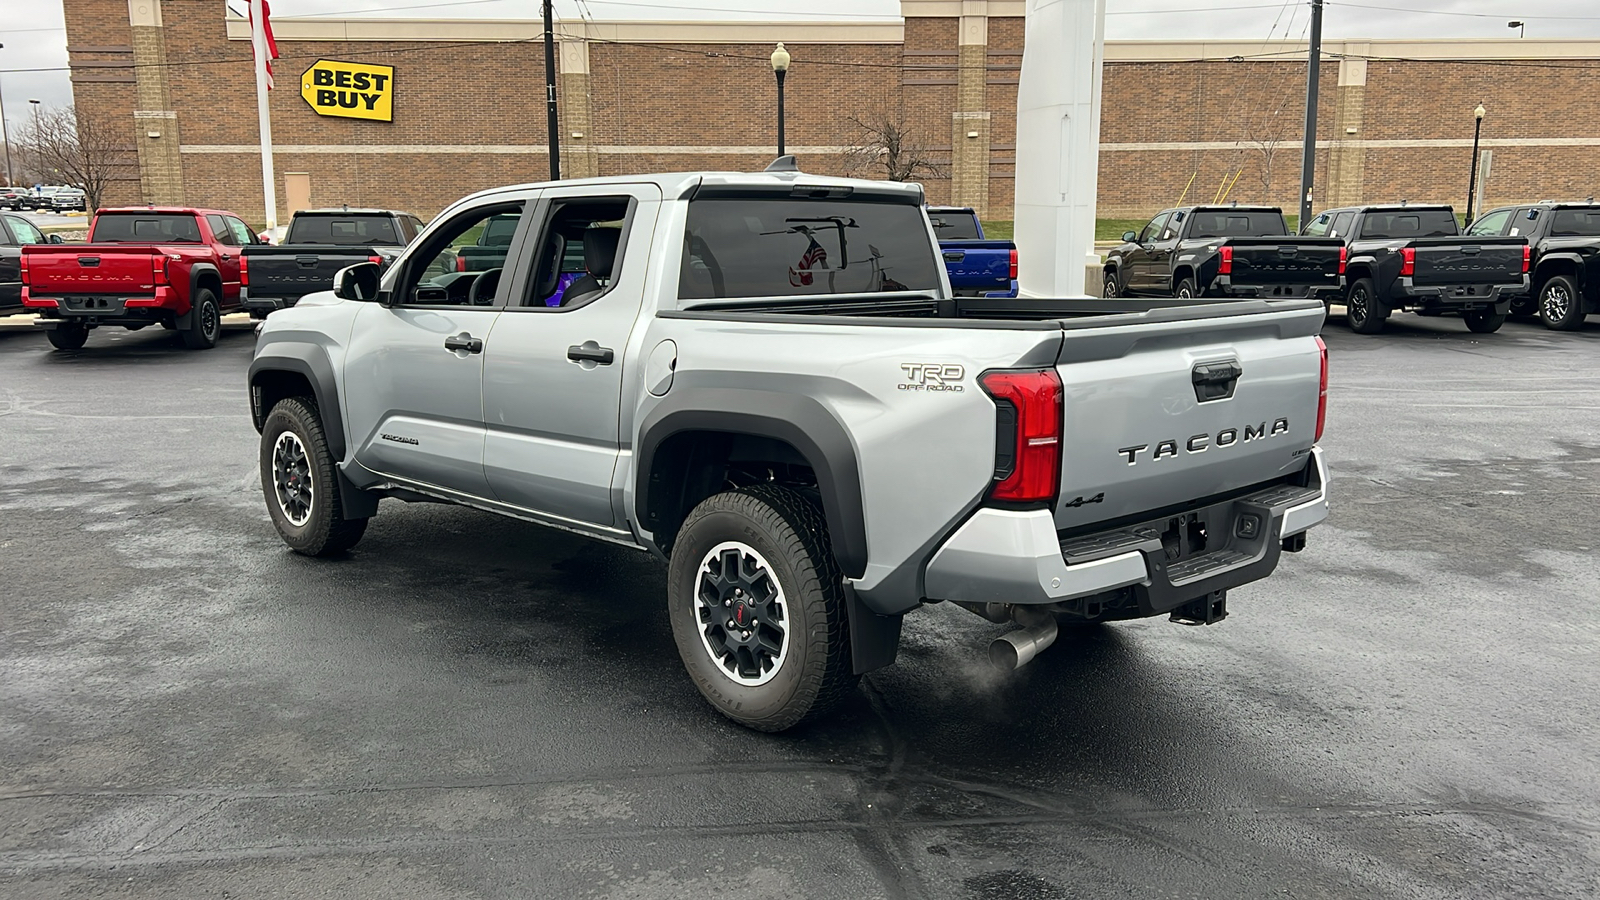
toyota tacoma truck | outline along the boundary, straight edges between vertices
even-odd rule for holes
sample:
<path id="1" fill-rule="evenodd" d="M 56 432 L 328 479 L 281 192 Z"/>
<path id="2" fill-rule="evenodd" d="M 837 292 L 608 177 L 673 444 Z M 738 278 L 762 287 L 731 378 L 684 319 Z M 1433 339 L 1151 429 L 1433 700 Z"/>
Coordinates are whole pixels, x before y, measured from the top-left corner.
<path id="1" fill-rule="evenodd" d="M 967 207 L 929 207 L 927 213 L 939 242 L 940 250 L 952 289 L 957 296 L 978 296 L 1017 297 L 1018 256 L 1015 244 L 1009 241 L 987 239 L 975 210 Z"/>
<path id="2" fill-rule="evenodd" d="M 1557 330 L 1580 330 L 1587 316 L 1600 311 L 1600 206 L 1591 199 L 1578 202 L 1546 202 L 1494 209 L 1486 213 L 1467 229 L 1467 236 L 1521 236 L 1529 242 L 1530 292 L 1510 299 L 1510 315 L 1537 315 L 1547 327 Z"/>
<path id="3" fill-rule="evenodd" d="M 1341 243 L 1333 239 L 1292 236 L 1279 208 L 1232 206 L 1217 207 L 1187 207 L 1162 210 L 1139 232 L 1124 232 L 1122 245 L 1108 252 L 1104 265 L 1103 297 L 1151 296 L 1184 298 L 1205 297 L 1290 297 L 1323 296 L 1342 289 L 1345 261 Z"/>
<path id="4" fill-rule="evenodd" d="M 21 253 L 23 307 L 38 314 L 35 325 L 46 330 L 50 343 L 60 351 L 83 348 L 90 330 L 105 325 L 119 325 L 135 331 L 155 324 L 178 332 L 189 349 L 213 348 L 221 332 L 221 315 L 239 308 L 239 253 L 256 238 L 242 221 L 227 211 L 169 207 L 105 208 L 96 213 L 85 244 L 24 246 Z"/>
<path id="5" fill-rule="evenodd" d="M 313 294 L 264 321 L 247 377 L 266 512 L 286 545 L 307 556 L 336 556 L 355 545 L 383 499 L 453 502 L 651 553 L 665 561 L 670 627 L 692 682 L 717 711 L 748 727 L 776 732 L 821 715 L 851 692 L 861 674 L 894 661 L 904 615 L 946 601 L 1013 628 L 988 648 L 999 666 L 1022 665 L 1070 625 L 1162 615 L 1195 625 L 1223 619 L 1229 589 L 1267 577 L 1327 514 L 1327 472 L 1319 449 L 1328 385 L 1322 304 L 1311 297 L 1226 301 L 958 298 L 952 294 L 918 185 L 812 177 L 786 167 L 769 172 L 635 176 L 501 188 L 472 195 L 445 210 L 385 272 L 367 262 L 341 271 L 332 292 Z M 495 216 L 517 219 L 505 265 L 460 278 L 433 274 Z M 580 245 L 586 274 L 561 289 L 562 259 Z M 819 244 L 828 263 L 798 266 Z"/>
<path id="6" fill-rule="evenodd" d="M 1402 204 L 1332 209 L 1313 218 L 1304 229 L 1305 235 L 1337 237 L 1346 247 L 1346 286 L 1343 298 L 1351 331 L 1363 334 L 1379 334 L 1392 312 L 1409 310 L 1425 316 L 1459 314 L 1473 333 L 1494 333 L 1504 324 L 1512 297 L 1528 291 L 1529 249 L 1527 239 L 1519 236 L 1462 236 L 1452 207 Z"/>
<path id="7" fill-rule="evenodd" d="M 303 295 L 331 288 L 335 273 L 351 264 L 370 261 L 384 268 L 423 228 L 420 219 L 407 213 L 374 209 L 353 209 L 347 208 L 306 210 L 295 212 L 282 244 L 274 246 L 255 242 L 244 248 L 241 258 L 241 302 L 253 318 L 262 319 L 273 311 L 294 305 Z"/>

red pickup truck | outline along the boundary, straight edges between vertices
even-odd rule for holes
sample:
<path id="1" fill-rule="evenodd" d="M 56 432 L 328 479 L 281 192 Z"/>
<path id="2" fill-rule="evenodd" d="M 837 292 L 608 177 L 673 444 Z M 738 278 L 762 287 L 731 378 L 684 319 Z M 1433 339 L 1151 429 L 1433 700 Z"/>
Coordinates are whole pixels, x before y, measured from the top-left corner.
<path id="1" fill-rule="evenodd" d="M 22 305 L 38 314 L 37 325 L 46 330 L 51 344 L 62 351 L 82 348 L 90 330 L 101 325 L 119 325 L 134 331 L 154 324 L 177 331 L 190 349 L 211 348 L 219 338 L 222 313 L 240 308 L 240 252 L 245 245 L 259 242 L 249 227 L 231 212 L 192 208 L 146 207 L 99 209 L 92 223 L 86 245 L 30 245 L 21 250 Z"/>

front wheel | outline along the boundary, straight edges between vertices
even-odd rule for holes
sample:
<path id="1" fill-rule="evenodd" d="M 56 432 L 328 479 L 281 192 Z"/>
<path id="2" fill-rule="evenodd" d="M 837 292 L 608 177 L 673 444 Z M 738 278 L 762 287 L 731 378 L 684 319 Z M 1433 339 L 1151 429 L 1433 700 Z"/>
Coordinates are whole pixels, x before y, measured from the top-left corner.
<path id="1" fill-rule="evenodd" d="M 1102 298 L 1119 298 L 1123 293 L 1119 285 L 1117 273 L 1115 269 L 1106 269 L 1104 276 Z"/>
<path id="2" fill-rule="evenodd" d="M 1538 302 L 1538 313 L 1545 325 L 1553 330 L 1571 331 L 1581 328 L 1585 317 L 1582 297 L 1574 280 L 1567 275 L 1556 275 L 1546 281 L 1539 291 Z"/>
<path id="3" fill-rule="evenodd" d="M 787 488 L 760 486 L 717 494 L 700 503 L 685 520 L 672 549 L 668 589 L 669 616 L 680 657 L 697 688 L 717 711 L 743 726 L 776 733 L 825 714 L 854 689 L 859 677 L 853 674 L 842 575 L 832 554 L 821 509 L 801 492 Z"/>
<path id="4" fill-rule="evenodd" d="M 1353 332 L 1361 334 L 1377 334 L 1383 330 L 1386 316 L 1377 299 L 1373 281 L 1369 278 L 1359 278 L 1352 283 L 1346 296 L 1347 323 Z"/>
<path id="5" fill-rule="evenodd" d="M 182 338 L 186 347 L 190 349 L 208 349 L 215 346 L 220 335 L 220 307 L 214 294 L 208 289 L 200 289 L 193 301 L 188 328 L 182 330 Z"/>
<path id="6" fill-rule="evenodd" d="M 75 324 L 62 324 L 46 332 L 49 341 L 56 350 L 79 350 L 85 345 L 89 330 L 86 326 Z"/>
<path id="7" fill-rule="evenodd" d="M 368 519 L 345 519 L 338 490 L 335 462 L 330 453 L 319 416 L 309 400 L 297 397 L 279 401 L 268 415 L 262 430 L 259 461 L 262 486 L 270 517 L 282 540 L 295 551 L 310 556 L 330 556 L 352 548 L 364 534 Z"/>
<path id="8" fill-rule="evenodd" d="M 1469 330 L 1474 333 L 1485 334 L 1498 331 L 1506 320 L 1507 314 L 1491 308 L 1464 311 L 1463 317 Z"/>

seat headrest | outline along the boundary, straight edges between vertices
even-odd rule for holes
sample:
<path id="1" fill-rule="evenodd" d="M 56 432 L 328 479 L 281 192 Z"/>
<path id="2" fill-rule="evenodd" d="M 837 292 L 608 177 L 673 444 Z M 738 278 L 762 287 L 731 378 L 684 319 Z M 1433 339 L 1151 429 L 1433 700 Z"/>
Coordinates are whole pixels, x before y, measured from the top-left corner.
<path id="1" fill-rule="evenodd" d="M 585 231 L 583 239 L 585 270 L 596 278 L 607 278 L 611 276 L 621 231 L 614 228 L 590 228 Z"/>

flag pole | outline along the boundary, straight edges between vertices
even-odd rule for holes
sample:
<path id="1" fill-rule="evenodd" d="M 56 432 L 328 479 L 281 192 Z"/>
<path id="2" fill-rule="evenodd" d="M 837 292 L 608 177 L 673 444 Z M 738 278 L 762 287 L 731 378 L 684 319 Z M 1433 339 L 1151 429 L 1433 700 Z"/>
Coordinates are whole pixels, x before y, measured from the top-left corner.
<path id="1" fill-rule="evenodd" d="M 262 0 L 250 0 L 251 25 L 260 139 L 266 230 L 270 234 L 277 228 L 275 181 L 272 151 L 272 141 L 268 95 L 268 51 L 265 33 L 267 19 L 264 13 Z"/>

